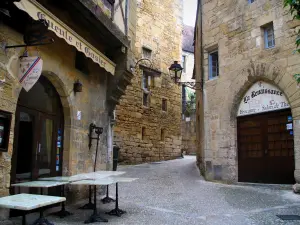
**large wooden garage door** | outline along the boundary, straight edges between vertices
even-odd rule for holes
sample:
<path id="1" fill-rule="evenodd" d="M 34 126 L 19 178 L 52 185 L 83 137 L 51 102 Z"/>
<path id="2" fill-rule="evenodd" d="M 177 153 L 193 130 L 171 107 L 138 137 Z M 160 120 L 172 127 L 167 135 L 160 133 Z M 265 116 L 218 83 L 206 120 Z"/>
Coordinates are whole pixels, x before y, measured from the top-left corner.
<path id="1" fill-rule="evenodd" d="M 294 183 L 294 151 L 293 130 L 287 128 L 287 124 L 292 123 L 290 120 L 291 116 L 291 110 L 285 110 L 252 116 L 238 117 L 238 165 L 239 181 L 246 182 L 273 183 L 278 183 L 287 184 Z"/>

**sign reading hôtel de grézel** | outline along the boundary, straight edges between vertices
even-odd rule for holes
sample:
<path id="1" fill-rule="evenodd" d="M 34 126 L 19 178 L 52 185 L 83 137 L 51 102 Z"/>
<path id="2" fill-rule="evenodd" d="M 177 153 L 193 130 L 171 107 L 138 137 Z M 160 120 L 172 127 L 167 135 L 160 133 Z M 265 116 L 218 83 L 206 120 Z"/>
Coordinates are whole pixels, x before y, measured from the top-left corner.
<path id="1" fill-rule="evenodd" d="M 247 92 L 244 96 L 240 104 L 238 111 L 238 116 L 241 116 L 253 114 L 265 112 L 278 110 L 288 108 L 290 108 L 289 104 L 283 92 L 281 91 L 276 87 L 268 83 L 262 81 L 258 81 L 260 82 L 255 83 Z"/>
<path id="2" fill-rule="evenodd" d="M 89 43 L 56 17 L 50 12 L 37 2 L 34 0 L 20 0 L 22 1 L 13 3 L 20 9 L 26 12 L 35 20 L 43 19 L 47 21 L 48 25 L 48 29 L 52 31 L 59 37 L 64 39 L 68 44 L 73 46 L 79 51 L 85 54 L 89 58 L 90 58 L 101 67 L 107 71 L 114 75 L 115 71 L 115 64 L 109 59 Z"/>

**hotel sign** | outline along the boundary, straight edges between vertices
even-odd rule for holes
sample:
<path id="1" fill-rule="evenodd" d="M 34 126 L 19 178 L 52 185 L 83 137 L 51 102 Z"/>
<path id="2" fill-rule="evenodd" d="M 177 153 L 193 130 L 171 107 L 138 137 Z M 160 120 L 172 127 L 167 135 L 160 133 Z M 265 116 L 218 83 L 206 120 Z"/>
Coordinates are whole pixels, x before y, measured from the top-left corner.
<path id="1" fill-rule="evenodd" d="M 90 58 L 101 67 L 107 71 L 114 75 L 115 71 L 115 64 L 104 55 L 75 32 L 56 17 L 50 12 L 41 5 L 34 0 L 20 0 L 22 1 L 13 3 L 20 9 L 28 13 L 34 20 L 45 19 L 49 25 L 48 29 L 52 31 L 59 37 L 64 39 L 68 44 L 73 46 L 79 51 L 85 54 L 89 58 Z"/>
<path id="2" fill-rule="evenodd" d="M 263 82 L 257 82 L 250 88 L 244 96 L 240 104 L 238 111 L 238 116 L 241 116 L 253 114 L 265 112 L 278 110 L 288 108 L 290 108 L 289 104 L 284 94 L 284 93 L 274 86 L 270 84 Z"/>

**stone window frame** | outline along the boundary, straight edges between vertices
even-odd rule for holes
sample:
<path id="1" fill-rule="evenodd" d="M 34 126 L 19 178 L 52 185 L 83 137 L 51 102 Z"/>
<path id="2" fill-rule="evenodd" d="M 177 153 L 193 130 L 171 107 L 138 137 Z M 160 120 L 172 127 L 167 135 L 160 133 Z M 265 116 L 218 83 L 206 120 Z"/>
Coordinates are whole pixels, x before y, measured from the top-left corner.
<path id="1" fill-rule="evenodd" d="M 142 78 L 141 82 L 142 94 L 142 103 L 143 107 L 147 107 L 146 108 L 150 107 L 150 101 L 151 91 L 150 91 L 153 86 L 154 88 L 154 77 L 148 74 L 147 76 L 148 71 L 142 70 Z M 147 82 L 144 81 L 148 80 L 147 81 Z M 147 77 L 146 79 L 144 78 Z"/>
<path id="2" fill-rule="evenodd" d="M 151 59 L 152 57 L 152 49 L 146 46 L 142 46 L 142 57 L 147 59 Z"/>
<path id="3" fill-rule="evenodd" d="M 168 110 L 168 98 L 164 97 L 162 97 L 162 102 L 161 100 L 162 105 L 161 103 L 161 108 L 162 112 L 167 112 Z M 165 109 L 164 106 L 164 100 L 165 102 Z"/>
<path id="4" fill-rule="evenodd" d="M 165 141 L 166 133 L 166 129 L 165 128 L 161 128 L 160 131 L 160 141 L 163 142 Z"/>
<path id="5" fill-rule="evenodd" d="M 264 43 L 264 48 L 266 49 L 270 49 L 275 47 L 275 40 L 274 27 L 273 22 L 267 24 L 262 27 L 263 31 Z M 271 42 L 271 43 L 269 46 L 269 42 Z M 272 39 L 269 39 L 270 38 Z"/>
<path id="6" fill-rule="evenodd" d="M 144 126 L 142 126 L 141 129 L 141 139 L 144 140 L 145 140 L 146 127 Z"/>
<path id="7" fill-rule="evenodd" d="M 208 80 L 213 80 L 218 78 L 219 76 L 219 53 L 218 49 L 215 49 L 215 50 L 208 52 Z M 216 70 L 217 68 L 216 75 L 217 76 L 212 76 L 213 71 L 212 70 L 212 55 L 214 54 L 217 53 L 217 63 Z"/>

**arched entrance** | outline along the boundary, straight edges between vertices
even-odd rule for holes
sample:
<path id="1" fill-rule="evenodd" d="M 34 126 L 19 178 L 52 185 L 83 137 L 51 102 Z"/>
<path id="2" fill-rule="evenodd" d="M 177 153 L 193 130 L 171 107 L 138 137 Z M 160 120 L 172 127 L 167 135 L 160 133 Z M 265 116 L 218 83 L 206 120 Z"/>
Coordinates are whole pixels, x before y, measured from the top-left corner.
<path id="1" fill-rule="evenodd" d="M 276 87 L 265 82 L 259 81 L 252 86 L 247 92 L 241 102 L 239 108 L 237 120 L 238 157 L 238 177 L 239 181 L 244 182 L 273 183 L 285 183 L 287 184 L 294 183 L 294 147 L 293 120 L 290 108 L 287 100 L 283 93 Z"/>
<path id="2" fill-rule="evenodd" d="M 14 149 L 11 174 L 11 183 L 23 182 L 30 180 L 36 180 L 39 178 L 47 176 L 57 176 L 62 174 L 62 160 L 63 132 L 64 124 L 62 107 L 59 95 L 49 80 L 43 76 L 37 82 L 28 93 L 23 88 L 20 93 L 15 116 Z M 16 190 L 11 191 L 16 192 Z"/>

